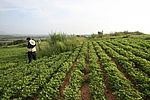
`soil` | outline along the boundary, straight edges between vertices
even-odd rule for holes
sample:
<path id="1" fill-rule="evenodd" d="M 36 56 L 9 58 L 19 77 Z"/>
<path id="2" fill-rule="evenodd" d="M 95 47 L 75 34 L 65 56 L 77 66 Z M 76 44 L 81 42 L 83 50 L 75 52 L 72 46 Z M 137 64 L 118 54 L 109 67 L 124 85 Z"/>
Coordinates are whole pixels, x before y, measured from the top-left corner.
<path id="1" fill-rule="evenodd" d="M 81 96 L 82 100 L 90 100 L 90 99 L 92 96 L 90 92 L 88 91 L 89 87 L 88 84 L 84 84 L 86 85 L 82 86 L 81 90 L 80 88 L 81 92 Z"/>
<path id="2" fill-rule="evenodd" d="M 88 85 L 90 81 L 89 79 L 88 72 L 89 74 L 88 62 L 86 62 L 86 66 L 84 70 L 83 71 L 85 75 L 83 77 L 85 81 L 84 81 L 83 85 L 80 90 L 81 90 L 81 97 L 82 99 L 80 100 L 91 100 L 89 99 L 93 96 L 92 95 L 89 91 L 89 86 Z M 65 87 L 69 85 L 70 84 L 69 80 L 71 76 L 71 71 L 72 73 L 74 66 L 75 68 L 76 62 L 76 60 L 75 61 L 73 64 L 73 66 L 68 73 L 67 73 L 65 78 L 64 81 L 63 85 L 60 87 L 60 94 L 58 96 L 59 99 L 62 100 L 61 98 L 63 95 L 63 90 L 65 90 Z M 90 60 L 89 59 L 88 54 L 86 57 L 86 61 Z M 79 56 L 75 59 L 77 59 L 81 58 Z"/>
<path id="3" fill-rule="evenodd" d="M 68 86 L 70 84 L 69 80 L 71 76 L 71 71 L 72 73 L 74 66 L 75 68 L 76 62 L 75 63 L 74 61 L 73 66 L 68 73 L 67 73 L 65 78 L 64 81 L 63 85 L 61 86 L 59 90 L 60 90 L 60 94 L 58 96 L 59 99 L 62 100 L 61 98 L 63 95 L 63 90 L 65 90 L 66 86 Z"/>
<path id="4" fill-rule="evenodd" d="M 99 60 L 101 59 L 98 55 L 98 63 L 101 67 L 100 68 L 102 71 L 104 79 L 103 77 L 104 81 L 104 83 L 106 87 L 105 90 L 105 92 L 104 93 L 107 99 L 108 100 L 116 100 L 116 95 L 114 95 L 112 90 L 109 89 L 110 85 L 108 82 L 107 78 L 109 77 L 107 76 L 104 68 L 102 65 L 102 62 Z M 99 54 L 97 53 L 96 53 L 97 55 Z M 96 52 L 96 49 L 95 50 Z"/>
<path id="5" fill-rule="evenodd" d="M 91 100 L 89 99 L 93 96 L 92 95 L 89 91 L 89 85 L 88 85 L 90 82 L 88 72 L 89 74 L 88 65 L 87 63 L 86 66 L 85 71 L 86 75 L 85 73 L 84 78 L 85 82 L 84 80 L 84 85 L 82 86 L 80 90 L 81 90 L 81 96 L 82 100 Z"/>
<path id="6" fill-rule="evenodd" d="M 89 85 L 88 85 L 90 82 L 88 72 L 89 74 L 89 66 L 88 68 L 89 62 L 88 64 L 89 58 L 87 54 L 86 59 L 86 67 L 83 71 L 85 75 L 83 77 L 85 81 L 84 81 L 83 85 L 80 90 L 81 90 L 81 97 L 82 99 L 80 100 L 90 100 L 92 97 L 92 93 L 90 93 L 89 89 Z M 113 94 L 114 90 L 113 92 L 109 87 L 110 87 L 110 84 L 109 84 L 107 79 L 108 77 L 103 66 L 102 67 L 102 62 L 100 60 L 100 56 L 98 62 L 99 63 L 101 67 L 100 68 L 102 71 L 104 78 L 103 77 L 104 81 L 103 83 L 105 84 L 105 87 L 106 85 L 105 91 L 104 93 L 107 99 L 108 100 L 116 100 L 117 96 Z M 60 100 L 63 100 L 61 99 L 60 99 L 63 95 L 63 90 L 65 90 L 65 87 L 69 85 L 70 84 L 69 80 L 71 75 L 71 72 L 73 72 L 73 68 L 74 68 L 76 64 L 76 60 L 73 64 L 73 66 L 70 70 L 66 75 L 66 79 L 65 77 L 63 85 L 60 87 L 60 93 L 58 97 L 59 97 Z M 109 57 L 111 57 L 111 61 L 116 62 L 114 63 L 118 66 L 117 67 L 119 70 L 120 71 L 124 74 L 124 76 L 132 82 L 129 76 L 124 72 L 123 68 L 110 56 L 106 53 Z M 136 86 L 133 85 L 134 88 L 138 90 Z M 79 56 L 75 59 L 79 59 L 81 57 Z M 88 51 L 87 52 L 88 54 Z"/>
<path id="7" fill-rule="evenodd" d="M 132 80 L 131 80 L 130 76 L 127 75 L 129 74 L 125 73 L 125 72 L 121 65 L 117 63 L 117 61 L 106 52 L 106 54 L 111 58 L 111 62 L 112 60 L 117 66 L 118 70 L 122 73 L 123 73 L 124 76 L 132 83 L 132 87 L 140 92 L 143 92 L 141 91 L 140 90 L 137 86 L 134 85 Z M 110 100 L 111 100 L 111 99 L 110 98 Z"/>
<path id="8" fill-rule="evenodd" d="M 133 87 L 137 90 L 141 92 L 143 92 L 139 90 L 138 87 L 133 84 L 134 83 L 131 79 L 130 76 L 128 76 L 127 72 L 126 74 L 123 68 L 111 57 L 112 59 L 110 60 L 116 63 L 114 64 L 116 64 L 119 71 L 122 72 L 125 77 L 132 83 L 132 87 Z"/>
<path id="9" fill-rule="evenodd" d="M 58 96 L 59 100 L 64 100 L 60 97 L 63 97 L 63 91 L 65 90 L 66 86 L 68 86 L 70 84 L 69 80 L 71 76 L 71 72 L 72 73 L 74 68 L 76 64 L 76 60 L 80 58 L 80 56 L 78 55 L 75 61 L 74 61 L 72 66 L 68 73 L 67 72 L 66 76 L 63 81 L 64 81 L 63 85 L 59 87 L 61 88 L 59 88 L 60 94 Z"/>
<path id="10" fill-rule="evenodd" d="M 90 93 L 89 89 L 89 85 L 90 81 L 89 77 L 88 73 L 89 75 L 89 66 L 88 68 L 89 62 L 88 52 L 87 50 L 86 61 L 86 66 L 84 70 L 83 69 L 84 75 L 83 77 L 85 81 L 84 80 L 83 85 L 80 90 L 81 90 L 81 97 L 82 99 L 80 100 L 90 100 L 92 97 L 92 93 Z M 114 90 L 113 92 L 110 88 L 109 89 L 110 85 L 107 79 L 108 79 L 108 77 L 103 66 L 102 67 L 102 62 L 99 60 L 102 59 L 98 56 L 99 59 L 97 63 L 100 65 L 100 69 L 103 71 L 101 71 L 103 74 L 104 79 L 103 77 L 104 82 L 103 82 L 105 85 L 106 86 L 105 91 L 104 93 L 107 99 L 108 100 L 116 100 L 117 96 L 113 94 Z M 65 79 L 63 80 L 64 82 L 63 84 L 59 89 L 60 94 L 58 96 L 59 100 L 64 100 L 62 99 L 63 95 L 63 91 L 65 90 L 66 86 L 68 86 L 70 84 L 69 80 L 71 76 L 71 72 L 72 73 L 74 68 L 76 64 L 76 60 L 80 58 L 80 57 L 79 55 L 73 63 L 72 67 L 68 72 L 66 75 Z M 139 90 L 138 87 L 136 87 L 133 83 L 133 82 L 128 74 L 126 74 L 122 66 L 119 65 L 116 60 L 107 53 L 106 53 L 117 66 L 118 70 L 123 73 L 123 74 L 132 84 L 133 88 L 134 88 L 139 91 L 141 92 L 143 92 Z M 38 98 L 36 94 L 34 95 L 30 98 L 26 98 L 24 99 L 33 100 L 37 100 Z M 38 89 L 38 93 L 42 88 L 44 87 L 42 87 Z M 16 96 L 19 97 L 21 97 L 21 95 Z M 48 79 L 47 81 L 49 81 Z M 15 98 L 14 96 L 13 98 Z"/>
<path id="11" fill-rule="evenodd" d="M 106 87 L 105 92 L 106 93 L 104 93 L 107 99 L 110 100 L 116 100 L 116 95 L 114 95 L 112 90 L 109 89 L 110 84 L 109 84 L 107 79 L 108 77 L 106 74 L 106 73 L 103 66 L 102 65 L 101 61 L 99 59 L 98 63 L 100 64 L 101 68 L 104 78 L 104 83 Z"/>

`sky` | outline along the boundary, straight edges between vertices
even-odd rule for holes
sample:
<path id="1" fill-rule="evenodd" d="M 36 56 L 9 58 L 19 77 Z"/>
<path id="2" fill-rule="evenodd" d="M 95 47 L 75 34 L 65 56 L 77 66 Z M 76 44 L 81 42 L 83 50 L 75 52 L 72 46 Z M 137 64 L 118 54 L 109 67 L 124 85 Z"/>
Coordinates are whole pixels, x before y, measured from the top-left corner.
<path id="1" fill-rule="evenodd" d="M 113 32 L 128 31 L 138 31 L 142 32 L 146 34 L 150 34 L 150 5 L 149 7 L 150 1 L 148 0 L 0 0 L 0 31 L 7 32 L 5 33 L 20 34 L 26 34 L 35 35 L 33 34 L 45 35 L 54 32 L 58 33 L 62 32 L 68 34 L 97 34 L 98 31 L 103 31 L 105 34 Z"/>

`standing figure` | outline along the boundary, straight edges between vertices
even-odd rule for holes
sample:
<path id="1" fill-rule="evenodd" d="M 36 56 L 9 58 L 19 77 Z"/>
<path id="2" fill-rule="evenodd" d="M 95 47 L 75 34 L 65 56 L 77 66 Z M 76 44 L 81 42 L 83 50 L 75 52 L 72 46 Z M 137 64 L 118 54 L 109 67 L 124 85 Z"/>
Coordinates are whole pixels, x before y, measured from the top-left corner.
<path id="1" fill-rule="evenodd" d="M 26 39 L 28 42 L 27 46 L 28 50 L 27 48 L 28 52 L 28 56 L 29 62 L 27 63 L 31 63 L 32 59 L 35 60 L 36 60 L 36 44 L 34 40 L 33 40 L 29 37 Z"/>
<path id="2" fill-rule="evenodd" d="M 41 40 L 39 38 L 38 43 L 39 50 L 41 50 Z"/>

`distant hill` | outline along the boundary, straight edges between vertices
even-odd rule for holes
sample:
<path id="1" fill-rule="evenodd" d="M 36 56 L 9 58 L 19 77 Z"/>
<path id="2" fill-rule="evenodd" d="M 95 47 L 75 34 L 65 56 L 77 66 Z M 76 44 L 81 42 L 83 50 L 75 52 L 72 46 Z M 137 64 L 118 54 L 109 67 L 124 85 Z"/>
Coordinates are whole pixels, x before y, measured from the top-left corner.
<path id="1" fill-rule="evenodd" d="M 0 35 L 11 35 L 7 33 L 8 32 L 0 31 Z"/>
<path id="2" fill-rule="evenodd" d="M 4 32 L 5 31 L 0 31 L 0 35 L 2 35 L 9 36 L 7 35 L 12 36 L 24 36 L 22 35 L 16 34 Z"/>
<path id="3" fill-rule="evenodd" d="M 116 32 L 108 34 L 104 34 L 102 38 L 105 39 L 110 39 L 123 38 L 130 38 L 141 39 L 150 40 L 150 35 L 148 34 L 143 33 L 138 31 L 132 32 L 125 31 L 121 32 Z"/>
<path id="4" fill-rule="evenodd" d="M 12 35 L 7 35 L 9 34 L 5 35 L 6 34 L 0 34 L 0 42 L 11 42 L 15 40 L 26 40 L 27 37 L 29 37 L 33 38 L 37 40 L 38 39 L 45 39 L 49 37 L 50 36 L 26 36 Z"/>

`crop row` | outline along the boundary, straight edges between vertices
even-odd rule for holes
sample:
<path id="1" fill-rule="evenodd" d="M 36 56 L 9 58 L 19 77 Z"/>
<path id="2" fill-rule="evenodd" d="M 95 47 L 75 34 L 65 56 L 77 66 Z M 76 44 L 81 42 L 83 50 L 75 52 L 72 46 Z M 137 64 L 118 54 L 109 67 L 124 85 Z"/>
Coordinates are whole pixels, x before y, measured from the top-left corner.
<path id="1" fill-rule="evenodd" d="M 104 81 L 104 76 L 101 69 L 99 68 L 101 68 L 100 64 L 98 64 L 99 59 L 97 55 L 94 47 L 92 43 L 93 42 L 89 42 L 89 54 L 88 52 L 89 56 L 89 68 L 90 74 L 89 72 L 90 82 L 89 86 L 90 88 L 90 92 L 94 95 L 91 97 L 95 100 L 99 99 L 100 100 L 106 100 L 105 89 L 106 89 L 106 85 L 104 83 L 105 79 Z"/>
<path id="2" fill-rule="evenodd" d="M 60 74 L 56 74 L 56 75 L 53 73 L 61 72 L 64 68 L 66 71 L 66 68 L 61 67 L 64 66 L 69 66 L 69 62 L 68 65 L 65 63 L 65 59 L 68 63 L 67 59 L 72 52 L 67 52 L 69 53 L 65 53 L 61 54 L 58 56 L 55 55 L 49 58 L 44 58 L 40 60 L 36 61 L 31 64 L 27 65 L 14 67 L 14 71 L 11 67 L 11 69 L 6 70 L 6 73 L 8 70 L 8 73 L 7 73 L 1 77 L 1 87 L 0 85 L 1 98 L 5 99 L 16 98 L 20 97 L 23 98 L 28 98 L 35 94 L 38 90 L 39 89 L 43 88 L 43 85 L 48 84 L 47 82 L 51 82 L 50 81 L 55 78 L 52 77 L 56 76 Z M 73 58 L 70 57 L 71 61 Z M 65 71 L 64 71 L 65 73 L 67 72 Z M 62 72 L 60 75 L 61 76 Z M 77 51 L 79 51 L 78 49 Z M 51 77 L 51 80 L 50 79 Z"/>
<path id="3" fill-rule="evenodd" d="M 145 97 L 143 98 L 149 97 L 150 89 L 149 90 L 150 86 L 149 83 L 150 79 L 148 75 L 142 71 L 135 67 L 134 62 L 130 61 L 130 59 L 129 58 L 122 55 L 120 55 L 122 51 L 117 50 L 117 48 L 111 47 L 109 44 L 109 47 L 102 42 L 98 42 L 108 54 L 114 58 L 123 68 L 125 72 L 129 77 L 130 75 L 130 78 L 135 86 L 139 87 L 140 91 L 145 94 L 144 95 L 143 97 Z"/>
<path id="4" fill-rule="evenodd" d="M 122 44 L 128 46 L 132 46 L 130 47 L 135 48 L 146 53 L 150 53 L 150 49 L 149 51 L 150 46 L 149 42 L 143 40 L 139 40 L 138 38 L 138 40 L 134 39 L 127 39 L 123 40 L 116 40 L 116 42 L 118 42 Z"/>
<path id="5" fill-rule="evenodd" d="M 102 62 L 102 67 L 103 65 L 105 72 L 106 70 L 106 75 L 109 77 L 107 78 L 109 85 L 110 83 L 110 90 L 111 88 L 114 92 L 114 93 L 117 97 L 117 99 L 122 100 L 130 100 L 137 99 L 141 100 L 142 98 L 141 94 L 142 96 L 142 94 L 135 89 L 133 88 L 131 83 L 117 67 L 117 66 L 114 61 L 111 61 L 111 59 L 105 52 L 101 47 L 100 45 L 95 42 L 92 43 L 95 45 L 95 46 L 99 56 L 100 57 Z"/>
<path id="6" fill-rule="evenodd" d="M 130 49 L 128 52 L 128 49 L 124 49 L 122 48 L 124 47 L 125 48 L 125 46 L 123 46 L 120 47 L 119 42 L 118 44 L 119 46 L 116 46 L 110 43 L 106 42 L 104 42 L 106 45 L 112 48 L 118 52 L 122 55 L 126 57 L 131 61 L 134 62 L 135 66 L 141 69 L 147 73 L 150 74 L 150 61 L 145 59 L 140 56 L 143 54 L 141 54 L 137 52 L 136 52 L 137 50 L 138 51 L 137 49 L 136 51 L 134 49 L 134 52 L 133 51 L 131 53 Z M 145 54 L 145 57 L 146 55 L 148 59 L 149 55 L 147 54 Z M 135 52 L 137 53 L 136 55 L 132 54 Z M 144 56 L 144 53 L 143 55 Z M 139 56 L 136 56 L 137 55 Z"/>
<path id="7" fill-rule="evenodd" d="M 72 52 L 61 53 L 60 55 L 54 55 L 48 58 L 46 57 L 33 62 L 29 64 L 11 67 L 0 71 L 0 96 L 1 100 L 13 99 L 14 100 L 30 99 L 47 100 L 58 99 L 71 100 L 82 99 L 81 91 L 81 87 L 88 83 L 89 90 L 92 95 L 91 100 L 106 100 L 108 99 L 105 93 L 107 89 L 112 91 L 116 99 L 121 100 L 142 100 L 150 97 L 150 86 L 149 84 L 150 80 L 149 76 L 150 70 L 149 63 L 148 51 L 148 46 L 144 49 L 142 49 L 142 43 L 140 46 L 140 43 L 135 46 L 133 45 L 123 44 L 122 42 L 114 41 L 106 41 L 92 41 L 84 42 L 84 44 L 80 45 Z M 60 88 L 63 84 L 66 76 L 69 71 L 71 74 L 69 81 L 69 85 L 67 85 L 63 91 L 63 96 L 59 97 L 60 92 Z M 87 81 L 84 78 L 85 73 L 88 77 L 89 76 Z M 87 73 L 85 70 L 86 66 L 89 70 Z M 107 80 L 109 87 L 105 84 Z M 142 51 L 134 52 L 139 49 Z M 118 66 L 121 66 L 121 70 Z M 73 68 L 71 72 L 70 71 Z"/>

